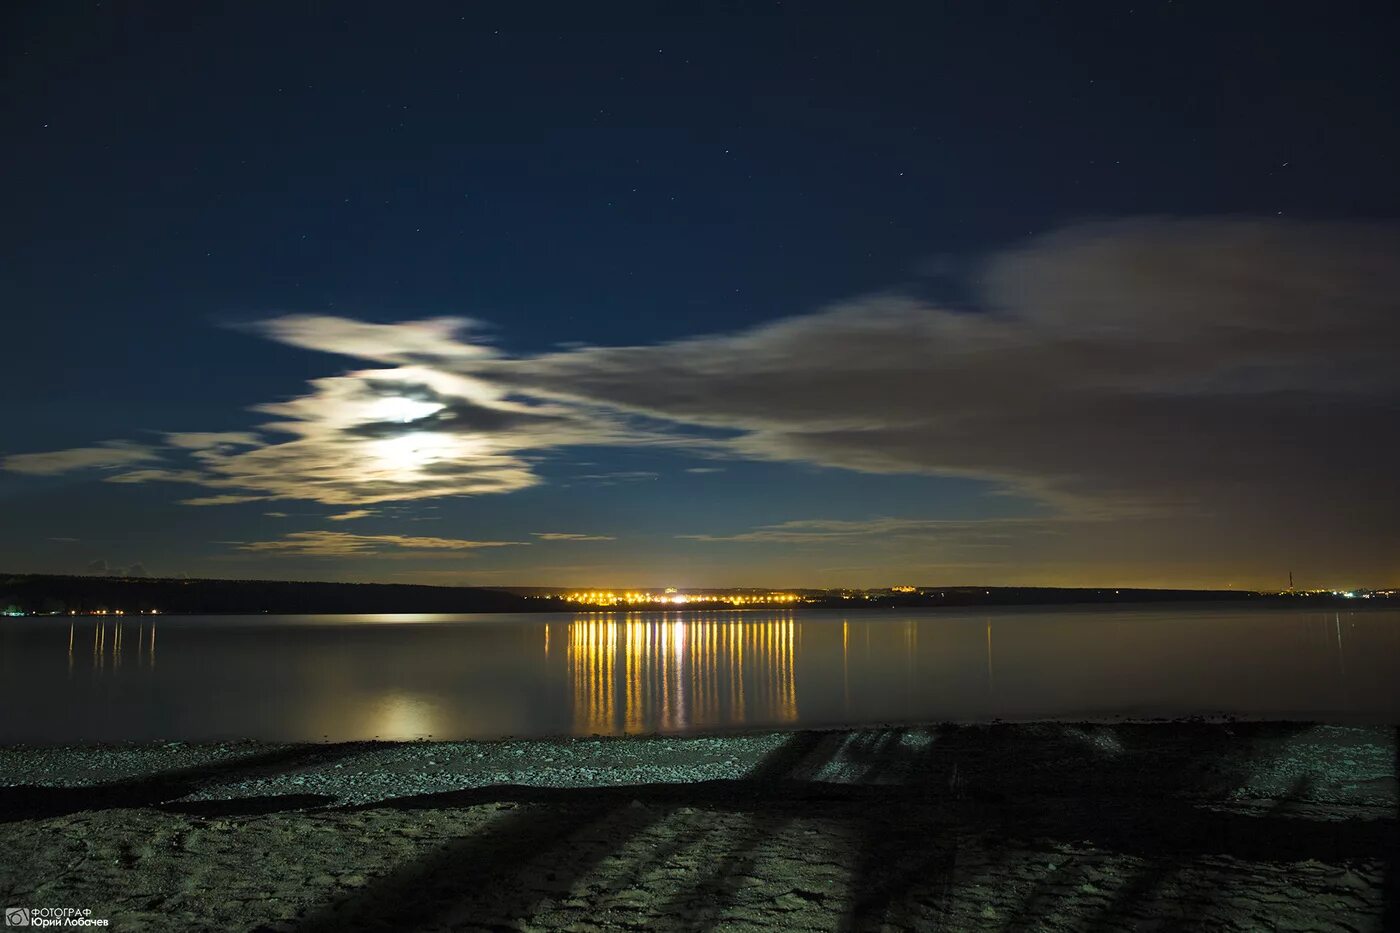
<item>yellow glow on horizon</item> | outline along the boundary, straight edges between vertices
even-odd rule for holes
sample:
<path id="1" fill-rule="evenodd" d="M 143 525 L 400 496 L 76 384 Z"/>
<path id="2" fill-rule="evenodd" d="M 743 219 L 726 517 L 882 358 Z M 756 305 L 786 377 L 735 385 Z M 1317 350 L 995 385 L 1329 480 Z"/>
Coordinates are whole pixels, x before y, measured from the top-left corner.
<path id="1" fill-rule="evenodd" d="M 797 603 L 800 598 L 796 594 L 784 593 L 750 594 L 685 594 L 669 588 L 661 593 L 634 591 L 617 592 L 611 591 L 576 591 L 562 596 L 567 601 L 591 606 L 608 607 L 644 607 L 649 605 L 664 606 L 672 605 L 682 606 L 694 603 L 719 603 L 737 607 L 750 606 L 770 606 Z"/>

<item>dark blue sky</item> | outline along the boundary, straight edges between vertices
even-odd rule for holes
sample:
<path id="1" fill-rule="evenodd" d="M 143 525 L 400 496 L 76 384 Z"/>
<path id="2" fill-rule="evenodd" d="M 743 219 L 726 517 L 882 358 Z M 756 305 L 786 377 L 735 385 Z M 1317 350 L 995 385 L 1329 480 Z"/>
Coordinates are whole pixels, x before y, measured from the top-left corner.
<path id="1" fill-rule="evenodd" d="M 1383 238 L 1399 211 L 1396 16 L 1390 4 L 1029 3 L 596 5 L 302 4 L 11 4 L 3 14 L 3 259 L 5 456 L 87 447 L 108 440 L 158 446 L 169 433 L 246 431 L 269 421 L 248 407 L 305 395 L 309 380 L 375 364 L 267 339 L 255 322 L 306 314 L 388 323 L 456 315 L 484 322 L 475 337 L 519 365 L 562 346 L 656 346 L 890 296 L 975 317 L 999 311 L 983 281 L 988 262 L 1069 227 L 1123 217 L 1269 223 L 1325 246 L 1316 224 L 1345 220 Z M 1278 559 L 1307 563 L 1307 554 L 1197 562 L 1178 527 L 1124 552 L 1021 550 L 991 561 L 926 539 L 703 542 L 682 535 L 736 536 L 782 522 L 992 519 L 1088 514 L 1038 486 L 1077 471 L 1055 461 L 951 454 L 864 467 L 843 455 L 710 451 L 551 439 L 524 456 L 538 480 L 517 491 L 390 500 L 273 497 L 221 506 L 179 505 L 199 491 L 160 479 L 113 484 L 113 463 L 82 470 L 35 468 L 0 473 L 0 557 L 8 569 L 80 570 L 96 559 L 168 573 L 543 582 L 720 582 L 889 583 L 888 578 L 1261 584 Z M 334 558 L 277 549 L 229 551 L 327 527 L 344 534 L 533 542 L 528 546 L 429 551 L 381 539 Z M 683 432 L 740 436 L 757 424 L 728 411 L 687 421 Z M 505 378 L 507 399 L 552 395 L 517 372 Z M 378 514 L 325 526 L 326 507 L 359 504 Z M 554 531 L 616 539 L 568 544 L 529 537 Z M 593 396 L 594 403 L 657 415 L 648 403 Z M 1368 418 L 1393 412 L 1393 395 L 1354 408 Z M 1317 568 L 1343 582 L 1351 558 Z M 771 372 L 760 349 L 745 367 Z M 1388 568 L 1360 560 L 1371 578 Z"/>

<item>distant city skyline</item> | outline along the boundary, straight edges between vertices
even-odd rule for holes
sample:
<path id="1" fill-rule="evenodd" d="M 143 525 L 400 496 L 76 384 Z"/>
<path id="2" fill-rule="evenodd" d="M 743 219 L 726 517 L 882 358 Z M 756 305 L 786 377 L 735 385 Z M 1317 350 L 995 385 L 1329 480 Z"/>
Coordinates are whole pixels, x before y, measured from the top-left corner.
<path id="1" fill-rule="evenodd" d="M 1329 12 L 1320 30 L 1310 9 L 1091 4 L 1063 8 L 893 7 L 876 17 L 770 7 L 609 14 L 570 6 L 488 11 L 434 3 L 393 11 L 352 3 L 281 11 L 276 31 L 254 10 L 158 7 L 147 13 L 37 6 L 8 12 L 5 268 L 5 431 L 0 440 L 0 571 L 562 587 L 811 588 L 957 585 L 1285 589 L 1385 588 L 1400 584 L 1400 297 L 1400 129 L 1392 114 L 1400 70 L 1368 7 Z"/>

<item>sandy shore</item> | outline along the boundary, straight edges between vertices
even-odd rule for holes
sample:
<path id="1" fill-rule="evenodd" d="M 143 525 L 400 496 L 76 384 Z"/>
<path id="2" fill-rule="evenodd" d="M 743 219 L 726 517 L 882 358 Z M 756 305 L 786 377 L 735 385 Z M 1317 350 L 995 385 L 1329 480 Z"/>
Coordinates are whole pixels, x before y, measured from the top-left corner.
<path id="1" fill-rule="evenodd" d="M 1152 723 L 1107 725 L 1034 724 L 712 736 L 442 743 L 234 744 L 0 749 L 0 899 L 7 905 L 86 908 L 118 930 L 753 929 L 1400 929 L 1400 841 L 1397 837 L 1397 729 L 1284 723 Z"/>

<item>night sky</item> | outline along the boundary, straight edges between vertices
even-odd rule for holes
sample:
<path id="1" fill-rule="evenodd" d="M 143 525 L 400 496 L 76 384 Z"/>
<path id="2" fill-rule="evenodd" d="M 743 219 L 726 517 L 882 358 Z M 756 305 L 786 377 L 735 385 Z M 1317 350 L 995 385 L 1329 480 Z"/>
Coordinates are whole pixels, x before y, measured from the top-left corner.
<path id="1" fill-rule="evenodd" d="M 9 3 L 0 17 L 1 214 L 0 570 L 447 583 L 638 586 L 988 584 L 1284 587 L 1400 584 L 1400 143 L 1397 9 L 1390 3 L 431 4 L 281 3 Z"/>

